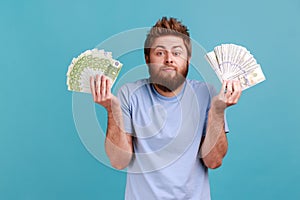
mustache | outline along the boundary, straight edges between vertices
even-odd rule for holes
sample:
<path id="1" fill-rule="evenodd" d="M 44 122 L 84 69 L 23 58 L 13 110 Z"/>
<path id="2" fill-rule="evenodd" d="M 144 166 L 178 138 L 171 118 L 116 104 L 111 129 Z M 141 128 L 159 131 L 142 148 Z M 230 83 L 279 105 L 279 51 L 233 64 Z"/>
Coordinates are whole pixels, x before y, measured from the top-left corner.
<path id="1" fill-rule="evenodd" d="M 178 69 L 178 66 L 171 64 L 166 64 L 168 65 L 164 64 L 152 63 L 148 63 L 148 66 L 156 67 L 163 68 L 169 68 Z"/>
<path id="2" fill-rule="evenodd" d="M 160 71 L 168 69 L 172 69 L 173 70 L 178 71 L 178 67 L 174 65 L 163 65 L 161 66 L 160 67 Z"/>

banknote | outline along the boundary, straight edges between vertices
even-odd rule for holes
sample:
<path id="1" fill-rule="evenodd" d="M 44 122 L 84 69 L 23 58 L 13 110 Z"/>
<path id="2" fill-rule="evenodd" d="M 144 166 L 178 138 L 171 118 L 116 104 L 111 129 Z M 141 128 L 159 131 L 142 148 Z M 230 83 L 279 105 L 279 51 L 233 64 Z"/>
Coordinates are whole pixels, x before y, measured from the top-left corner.
<path id="1" fill-rule="evenodd" d="M 216 47 L 215 47 L 213 51 L 207 53 L 205 56 L 206 59 L 214 71 L 221 82 L 224 80 L 239 80 L 241 84 L 243 90 L 251 87 L 265 80 L 266 79 L 260 65 L 257 62 L 253 55 L 244 47 L 238 45 L 232 44 L 222 44 Z"/>
<path id="2" fill-rule="evenodd" d="M 90 86 L 90 78 L 91 76 L 95 77 L 98 74 L 107 76 L 111 81 L 113 85 L 123 65 L 121 62 L 112 58 L 112 53 L 103 50 L 93 49 L 92 50 L 88 50 L 79 55 L 77 58 L 74 58 L 68 68 L 67 77 L 67 82 L 68 90 L 72 91 L 88 93 L 91 93 Z"/>

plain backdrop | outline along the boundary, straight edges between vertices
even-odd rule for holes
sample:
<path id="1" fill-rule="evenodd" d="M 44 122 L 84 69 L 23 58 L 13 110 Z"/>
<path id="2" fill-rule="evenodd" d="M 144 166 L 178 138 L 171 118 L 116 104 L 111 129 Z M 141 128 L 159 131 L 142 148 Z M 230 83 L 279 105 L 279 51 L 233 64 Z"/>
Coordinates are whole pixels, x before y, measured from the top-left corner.
<path id="1" fill-rule="evenodd" d="M 102 164 L 89 153 L 78 136 L 72 115 L 72 92 L 68 92 L 65 84 L 67 68 L 73 58 L 83 51 L 94 47 L 111 36 L 130 29 L 152 26 L 161 16 L 172 16 L 181 20 L 189 27 L 192 38 L 208 50 L 222 43 L 238 43 L 249 49 L 261 65 L 267 79 L 266 81 L 244 92 L 239 104 L 227 110 L 228 121 L 230 128 L 228 153 L 221 168 L 209 171 L 212 197 L 215 200 L 249 200 L 300 199 L 300 161 L 299 157 L 300 147 L 300 121 L 299 59 L 300 33 L 300 0 L 265 1 L 257 0 L 248 1 L 232 0 L 223 1 L 219 0 L 212 1 L 194 0 L 190 1 L 160 0 L 145 1 L 139 0 L 111 0 L 107 1 L 93 0 L 1 0 L 0 6 L 0 199 L 42 200 L 85 199 L 91 200 L 108 199 L 123 199 L 126 175 Z M 142 62 L 142 54 L 136 53 L 123 60 L 125 71 L 130 69 L 137 59 Z M 105 121 L 105 113 L 96 105 L 99 122 Z"/>

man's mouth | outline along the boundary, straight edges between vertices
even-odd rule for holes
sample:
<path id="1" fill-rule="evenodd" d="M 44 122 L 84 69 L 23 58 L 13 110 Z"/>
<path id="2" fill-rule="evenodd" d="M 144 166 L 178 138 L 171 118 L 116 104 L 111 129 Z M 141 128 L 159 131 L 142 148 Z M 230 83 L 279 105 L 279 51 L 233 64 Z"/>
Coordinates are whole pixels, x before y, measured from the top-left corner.
<path id="1" fill-rule="evenodd" d="M 164 67 L 160 70 L 167 72 L 171 72 L 176 71 L 176 68 L 172 67 Z"/>

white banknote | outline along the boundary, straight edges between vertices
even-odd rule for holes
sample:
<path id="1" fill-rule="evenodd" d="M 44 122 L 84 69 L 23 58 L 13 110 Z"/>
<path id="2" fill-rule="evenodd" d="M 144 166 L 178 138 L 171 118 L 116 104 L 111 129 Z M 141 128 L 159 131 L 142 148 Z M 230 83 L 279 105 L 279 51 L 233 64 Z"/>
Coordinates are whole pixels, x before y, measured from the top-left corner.
<path id="1" fill-rule="evenodd" d="M 216 74 L 221 82 L 224 80 L 239 80 L 241 84 L 243 90 L 253 86 L 265 80 L 265 77 L 262 71 L 261 67 L 251 53 L 244 47 L 233 44 L 223 44 L 214 48 L 214 50 L 206 54 L 205 57 Z"/>

